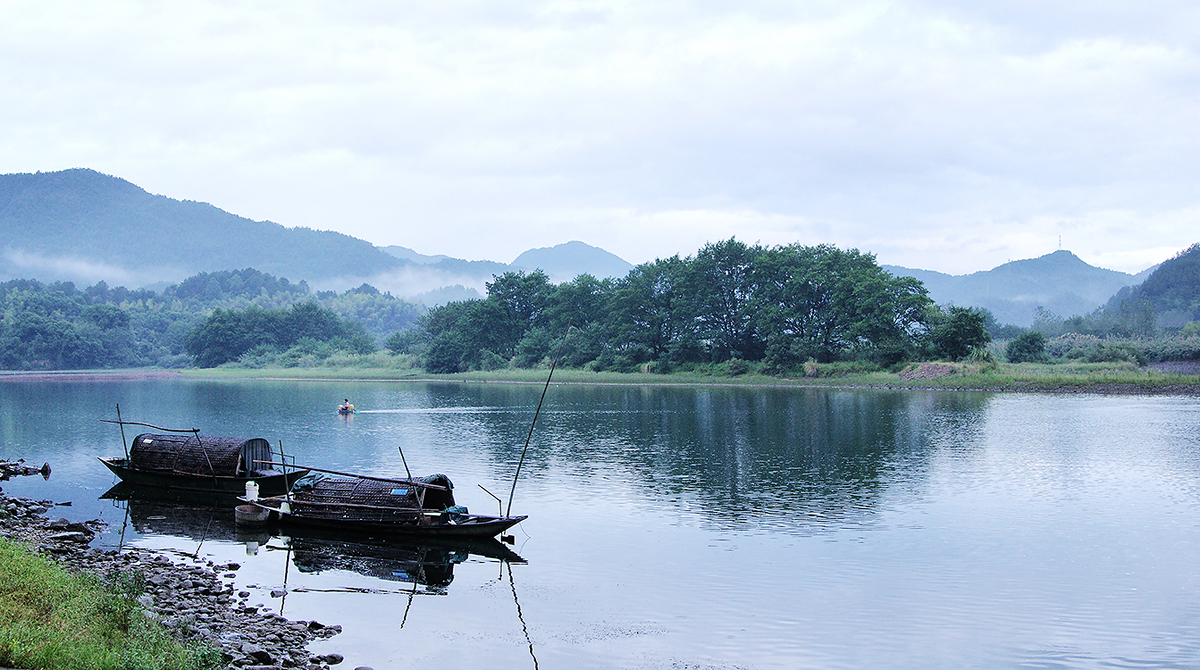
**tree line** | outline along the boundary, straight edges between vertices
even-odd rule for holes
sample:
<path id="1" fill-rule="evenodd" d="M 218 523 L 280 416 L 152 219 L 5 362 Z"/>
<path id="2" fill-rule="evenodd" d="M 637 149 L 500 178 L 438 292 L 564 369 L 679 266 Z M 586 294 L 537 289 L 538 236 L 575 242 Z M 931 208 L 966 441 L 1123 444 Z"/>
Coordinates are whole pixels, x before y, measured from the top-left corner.
<path id="1" fill-rule="evenodd" d="M 599 370 L 651 370 L 663 372 L 709 364 L 725 364 L 730 370 L 753 361 L 769 372 L 784 372 L 809 362 L 858 361 L 886 367 L 914 357 L 964 358 L 989 341 L 986 312 L 976 309 L 934 306 L 921 282 L 911 277 L 894 277 L 878 266 L 873 255 L 826 245 L 747 246 L 733 239 L 707 245 L 690 258 L 676 256 L 638 265 L 623 278 L 600 280 L 586 274 L 556 287 L 543 272 L 507 272 L 487 285 L 487 298 L 450 303 L 429 311 L 416 331 L 394 334 L 386 343 L 391 352 L 421 354 L 430 373 L 536 366 L 547 359 L 559 338 L 565 337 L 562 364 Z"/>
<path id="2" fill-rule="evenodd" d="M 777 375 L 798 372 L 812 363 L 881 368 L 912 360 L 988 358 L 986 346 L 993 337 L 1009 344 L 995 352 L 1011 362 L 1065 360 L 1091 362 L 1199 359 L 1200 347 L 1200 244 L 1165 262 L 1143 285 L 1124 290 L 1091 315 L 1064 319 L 1041 309 L 1032 329 L 998 324 L 987 310 L 934 305 L 917 279 L 892 276 L 878 266 L 873 255 L 826 245 L 763 247 L 731 239 L 706 246 L 692 256 L 661 259 L 639 265 L 622 278 L 600 279 L 585 274 L 555 286 L 543 272 L 510 272 L 492 277 L 485 299 L 457 301 L 429 310 L 364 284 L 344 292 L 320 291 L 252 269 L 198 274 L 159 292 L 98 284 L 81 290 L 71 284 L 16 280 L 0 283 L 0 369 L 56 369 L 211 366 L 229 363 L 257 366 L 321 365 L 338 355 L 348 358 L 370 355 L 381 341 L 392 354 L 407 354 L 406 362 L 440 373 L 545 365 L 559 341 L 564 365 L 601 370 L 666 372 L 715 366 L 734 374 L 750 368 Z"/>
<path id="3" fill-rule="evenodd" d="M 365 285 L 343 292 L 312 292 L 305 282 L 293 283 L 253 269 L 198 274 L 159 292 L 146 289 L 110 288 L 104 281 L 81 290 L 69 282 L 44 283 L 22 279 L 0 283 L 0 369 L 14 370 L 149 367 L 175 368 L 196 365 L 215 365 L 253 355 L 273 355 L 321 359 L 339 352 L 358 354 L 375 350 L 378 342 L 391 333 L 414 326 L 426 308 L 404 301 Z"/>

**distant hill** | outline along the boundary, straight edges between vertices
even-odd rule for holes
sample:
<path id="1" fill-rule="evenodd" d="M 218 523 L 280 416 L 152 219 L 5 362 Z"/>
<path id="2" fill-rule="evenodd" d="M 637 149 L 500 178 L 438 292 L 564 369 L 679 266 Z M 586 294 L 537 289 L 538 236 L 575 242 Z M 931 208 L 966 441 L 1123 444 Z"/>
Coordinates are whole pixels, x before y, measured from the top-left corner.
<path id="1" fill-rule="evenodd" d="M 204 203 L 178 200 L 151 194 L 128 181 L 87 169 L 73 169 L 58 172 L 0 175 L 0 278 L 36 278 L 49 281 L 66 280 L 91 284 L 102 279 L 115 285 L 138 287 L 164 282 L 176 282 L 200 272 L 252 268 L 280 277 L 311 282 L 339 278 L 348 284 L 407 264 L 366 242 L 340 233 L 302 228 L 289 228 L 267 221 L 252 221 Z"/>
<path id="2" fill-rule="evenodd" d="M 378 248 L 382 251 L 400 259 L 423 265 L 433 264 L 443 260 L 452 260 L 450 256 L 442 255 L 429 256 L 421 254 L 413 250 L 402 246 L 392 245 Z"/>
<path id="3" fill-rule="evenodd" d="M 1149 306 L 1154 318 L 1155 325 L 1159 327 L 1181 327 L 1192 321 L 1200 321 L 1200 244 L 1196 244 L 1159 265 L 1156 270 L 1139 285 L 1123 289 L 1111 298 L 1105 308 L 1105 314 L 1116 320 L 1121 320 L 1137 310 L 1134 306 L 1143 303 Z"/>
<path id="4" fill-rule="evenodd" d="M 577 241 L 573 241 L 551 247 L 528 250 L 517 257 L 510 265 L 515 268 L 541 269 L 555 282 L 569 281 L 581 274 L 589 274 L 599 279 L 624 277 L 634 268 L 632 264 L 605 250 Z"/>
<path id="5" fill-rule="evenodd" d="M 624 277 L 634 266 L 612 253 L 579 241 L 572 241 L 551 247 L 532 249 L 521 254 L 510 265 L 491 261 L 467 261 L 443 255 L 432 256 L 420 254 L 405 247 L 395 246 L 379 247 L 383 251 L 398 258 L 452 274 L 488 281 L 495 275 L 510 271 L 530 271 L 541 269 L 555 282 L 569 281 L 582 274 L 589 274 L 597 278 Z"/>
<path id="6" fill-rule="evenodd" d="M 375 279 L 398 295 L 409 296 L 430 306 L 452 301 L 482 297 L 486 291 L 485 285 L 498 275 L 512 271 L 531 271 L 541 269 L 556 283 L 566 282 L 586 273 L 598 278 L 625 277 L 634 265 L 602 249 L 577 241 L 573 241 L 547 248 L 532 249 L 523 253 L 510 264 L 484 260 L 469 261 L 442 255 L 422 255 L 406 247 L 396 246 L 378 247 L 383 251 L 410 264 L 401 270 Z"/>
<path id="7" fill-rule="evenodd" d="M 1061 250 L 1038 258 L 1009 262 L 991 270 L 956 276 L 942 273 L 886 265 L 881 267 L 894 275 L 915 277 L 924 283 L 936 303 L 988 308 L 998 321 L 1028 327 L 1032 324 L 1037 307 L 1042 307 L 1060 316 L 1067 317 L 1087 314 L 1102 306 L 1121 289 L 1137 283 L 1143 274 L 1135 275 L 1090 266 L 1069 251 Z"/>

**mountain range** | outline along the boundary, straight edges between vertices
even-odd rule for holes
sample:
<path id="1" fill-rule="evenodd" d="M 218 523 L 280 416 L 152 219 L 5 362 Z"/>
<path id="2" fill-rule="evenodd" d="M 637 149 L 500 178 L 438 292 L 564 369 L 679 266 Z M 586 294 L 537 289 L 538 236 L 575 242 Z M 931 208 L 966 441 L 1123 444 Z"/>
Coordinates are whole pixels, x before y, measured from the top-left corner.
<path id="1" fill-rule="evenodd" d="M 402 247 L 377 247 L 366 241 L 336 232 L 287 227 L 268 221 L 252 221 L 201 202 L 181 201 L 149 193 L 126 180 L 87 169 L 72 169 L 56 172 L 0 175 L 0 279 L 35 278 L 44 281 L 70 281 L 88 285 L 99 281 L 133 288 L 166 286 L 201 272 L 250 268 L 326 290 L 343 290 L 367 283 L 398 296 L 435 304 L 453 299 L 480 297 L 491 276 L 512 270 L 544 269 L 555 281 L 569 280 L 584 272 L 600 277 L 624 276 L 633 266 L 607 251 L 578 242 L 527 251 L 511 264 L 422 255 Z"/>
<path id="2" fill-rule="evenodd" d="M 1064 317 L 1088 314 L 1102 306 L 1122 288 L 1139 284 L 1156 269 L 1157 265 L 1135 275 L 1091 266 L 1069 251 L 1059 250 L 1038 258 L 1013 261 L 989 270 L 956 276 L 933 271 L 883 265 L 883 269 L 896 276 L 911 276 L 921 281 L 937 304 L 951 304 L 989 309 L 999 322 L 1029 327 L 1039 307 Z"/>
<path id="3" fill-rule="evenodd" d="M 287 227 L 268 221 L 254 221 L 196 201 L 181 201 L 149 193 L 126 180 L 87 169 L 74 169 L 57 172 L 0 175 L 0 280 L 23 278 L 93 284 L 98 281 L 134 288 L 166 286 L 201 272 L 250 268 L 322 289 L 343 291 L 365 283 L 398 296 L 432 305 L 482 296 L 491 277 L 512 270 L 544 270 L 554 282 L 567 281 L 585 272 L 599 278 L 625 276 L 634 266 L 613 254 L 578 241 L 525 251 L 511 263 L 463 260 L 443 255 L 424 255 L 403 246 L 376 247 L 369 242 L 336 232 Z M 882 267 L 896 276 L 911 276 L 923 281 L 935 302 L 988 308 L 1003 323 L 1030 326 L 1038 306 L 1064 317 L 1090 313 L 1123 288 L 1139 284 L 1154 268 L 1135 275 L 1092 267 L 1068 251 L 1061 250 L 1039 258 L 1010 262 L 990 270 L 960 276 L 888 265 Z"/>

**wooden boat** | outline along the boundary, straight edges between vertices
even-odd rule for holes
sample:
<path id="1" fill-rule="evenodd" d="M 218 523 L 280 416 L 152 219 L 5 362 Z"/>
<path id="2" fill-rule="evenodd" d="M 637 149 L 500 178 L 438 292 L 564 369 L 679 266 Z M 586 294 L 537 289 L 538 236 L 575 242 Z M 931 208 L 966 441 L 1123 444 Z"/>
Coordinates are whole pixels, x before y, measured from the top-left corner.
<path id="1" fill-rule="evenodd" d="M 270 467 L 263 467 L 262 463 L 276 461 L 276 455 L 267 439 L 202 436 L 196 431 L 187 431 L 192 434 L 141 434 L 134 438 L 126 458 L 102 457 L 98 459 L 124 482 L 135 485 L 177 490 L 245 494 L 247 481 L 257 481 L 260 490 L 267 495 L 281 494 L 287 491 L 295 481 L 306 475 L 308 470 L 297 468 L 286 471 Z"/>
<path id="2" fill-rule="evenodd" d="M 442 474 L 421 478 L 389 479 L 333 472 L 338 477 L 315 477 L 301 481 L 290 493 L 245 501 L 269 512 L 268 522 L 325 528 L 376 535 L 400 535 L 445 538 L 492 538 L 523 520 L 527 516 L 493 516 L 470 514 L 466 509 L 455 504 L 450 480 Z M 309 467 L 314 472 L 332 472 Z"/>

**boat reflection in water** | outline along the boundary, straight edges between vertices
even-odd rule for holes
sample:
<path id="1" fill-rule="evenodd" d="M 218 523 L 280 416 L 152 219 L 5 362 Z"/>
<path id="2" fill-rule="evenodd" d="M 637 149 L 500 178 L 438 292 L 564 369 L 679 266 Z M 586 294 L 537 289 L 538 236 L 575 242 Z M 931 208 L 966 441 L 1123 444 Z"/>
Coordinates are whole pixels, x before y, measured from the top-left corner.
<path id="1" fill-rule="evenodd" d="M 141 535 L 160 535 L 189 538 L 198 542 L 197 550 L 207 540 L 253 543 L 257 546 L 265 544 L 271 538 L 267 528 L 239 527 L 235 522 L 232 508 L 239 503 L 237 497 L 231 494 L 184 491 L 170 491 L 153 487 L 142 487 L 120 482 L 101 495 L 101 499 L 113 500 L 125 509 L 125 518 L 122 526 L 120 544 L 124 545 L 126 532 L 129 528 Z"/>
<path id="2" fill-rule="evenodd" d="M 411 585 L 392 592 L 408 597 L 398 624 L 402 630 L 407 623 L 415 596 L 445 596 L 454 577 L 454 567 L 475 558 L 494 559 L 499 565 L 501 580 L 507 577 L 516 612 L 535 670 L 538 664 L 519 600 L 511 565 L 527 563 L 522 557 L 495 538 L 434 538 L 406 536 L 378 538 L 323 529 L 289 526 L 285 535 L 278 526 L 249 527 L 237 524 L 234 510 L 240 501 L 235 496 L 187 493 L 172 493 L 120 483 L 101 496 L 126 509 L 121 535 L 123 546 L 126 527 L 130 526 L 140 534 L 190 538 L 198 543 L 190 555 L 197 556 L 206 540 L 245 543 L 247 556 L 258 554 L 260 549 L 287 552 L 278 613 L 284 617 L 287 592 L 300 593 L 308 590 L 377 593 L 388 589 L 354 588 L 328 583 L 318 587 L 306 586 L 288 588 L 288 573 L 293 564 L 298 572 L 316 576 L 324 572 L 348 571 L 374 579 Z"/>
<path id="3" fill-rule="evenodd" d="M 475 556 L 494 559 L 504 563 L 525 563 L 525 559 L 494 538 L 467 539 L 398 537 L 374 538 L 362 534 L 289 526 L 284 534 L 278 525 L 252 527 L 236 523 L 234 509 L 240 502 L 235 495 L 165 492 L 160 489 L 137 487 L 121 482 L 106 492 L 100 498 L 124 502 L 127 525 L 138 533 L 190 538 L 200 544 L 208 540 L 245 543 L 249 555 L 276 539 L 276 548 L 289 550 L 294 567 L 305 574 L 343 569 L 374 578 L 429 587 L 430 594 L 444 593 L 453 578 L 453 567 Z M 122 527 L 122 545 L 126 529 Z"/>
<path id="4" fill-rule="evenodd" d="M 302 536 L 292 535 L 288 544 L 292 552 L 292 561 L 297 569 L 305 573 L 317 573 L 334 570 L 344 570 L 379 579 L 428 587 L 426 591 L 431 594 L 443 594 L 453 579 L 454 566 L 469 560 L 472 555 L 495 559 L 505 563 L 525 563 L 524 559 L 495 539 L 464 541 L 455 541 L 408 538 L 390 538 L 374 541 L 349 535 L 339 536 L 327 533 L 321 536 L 306 535 Z"/>

